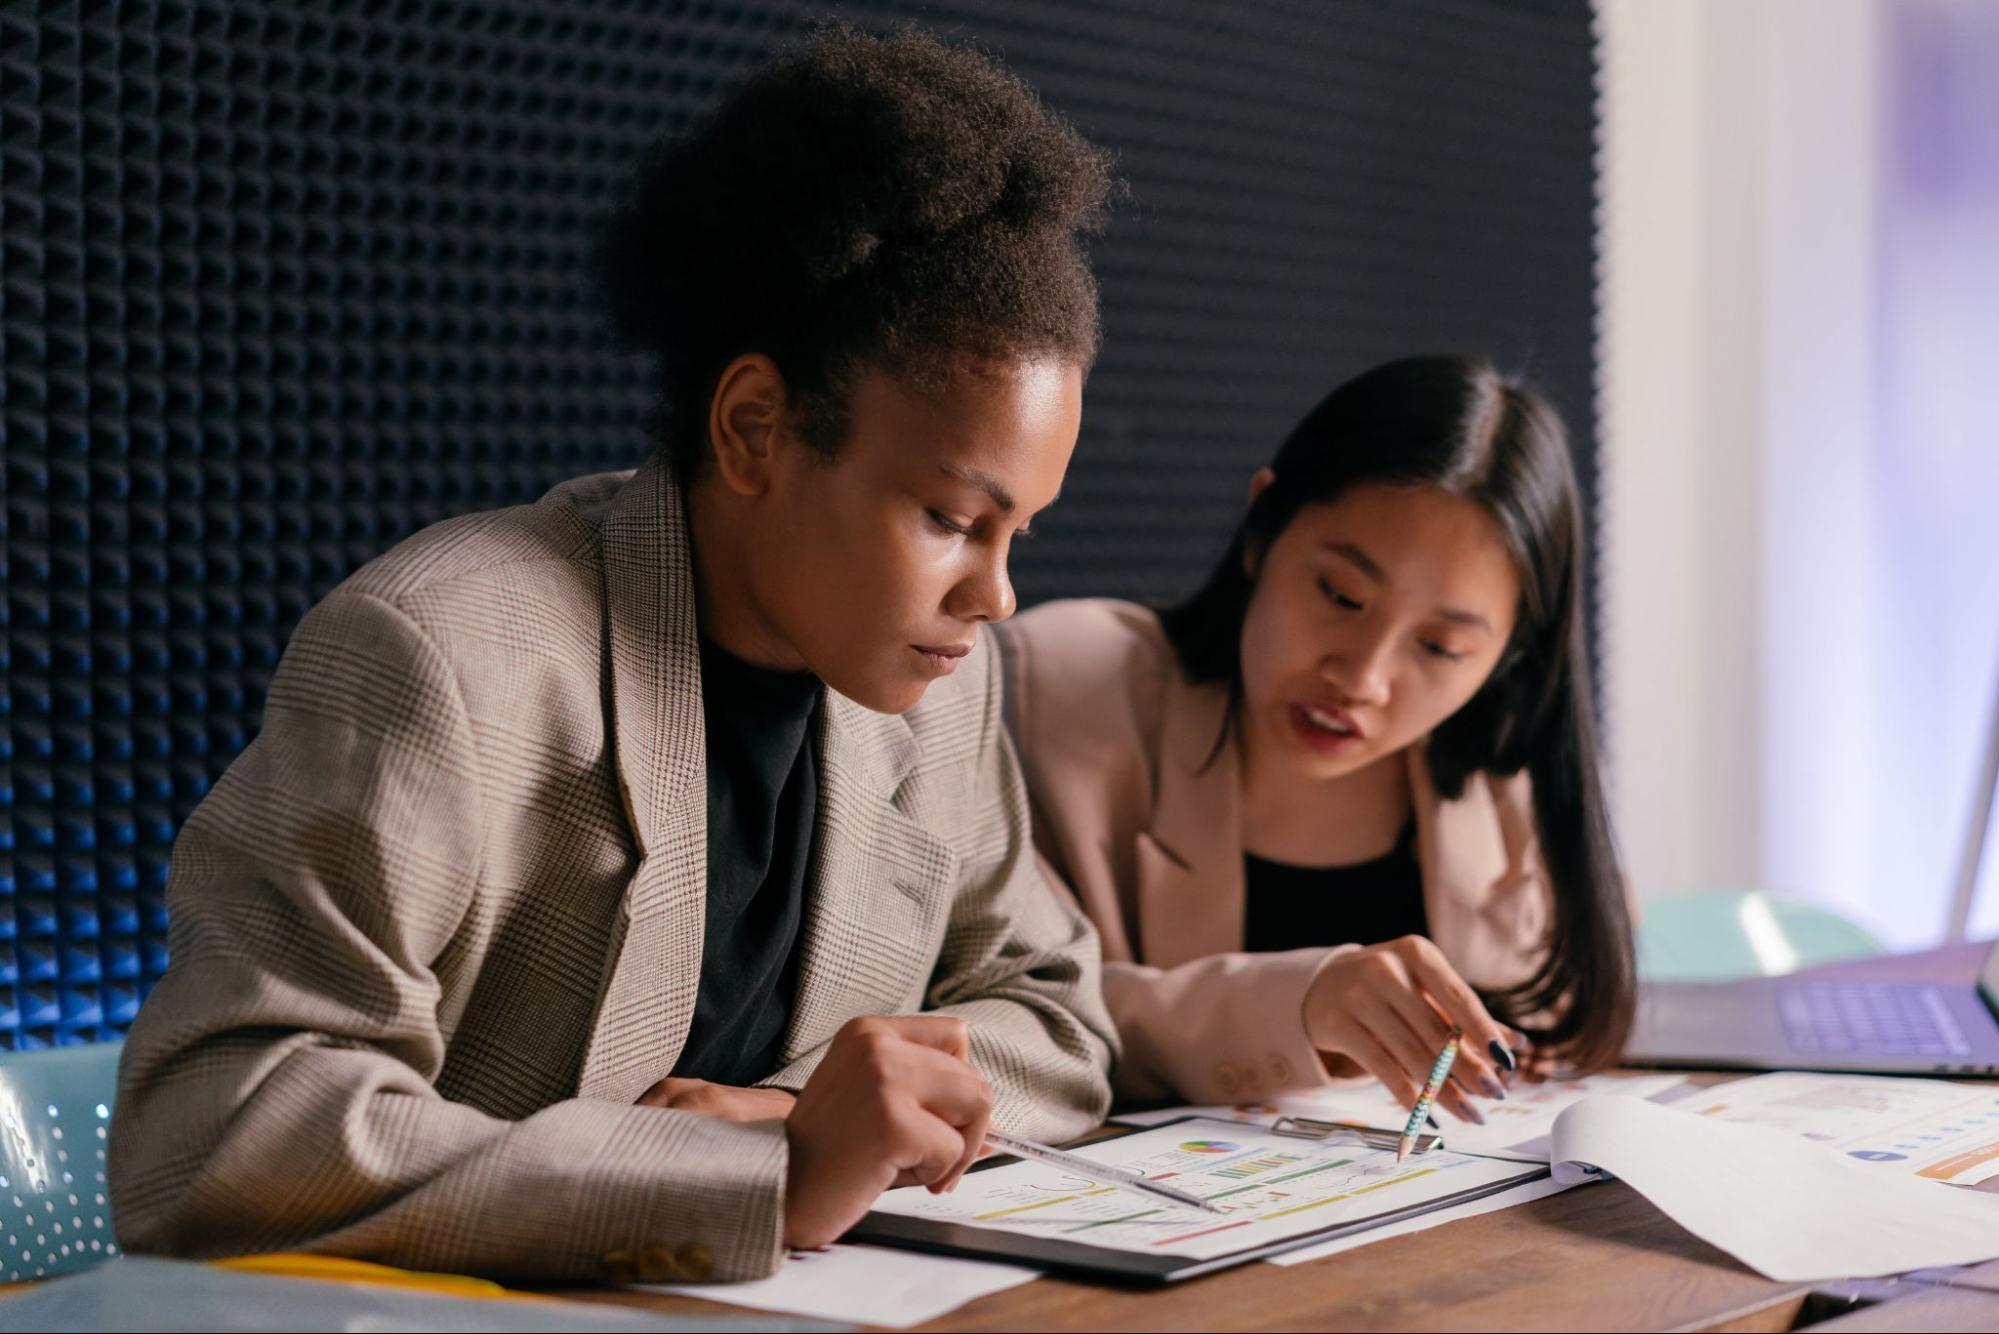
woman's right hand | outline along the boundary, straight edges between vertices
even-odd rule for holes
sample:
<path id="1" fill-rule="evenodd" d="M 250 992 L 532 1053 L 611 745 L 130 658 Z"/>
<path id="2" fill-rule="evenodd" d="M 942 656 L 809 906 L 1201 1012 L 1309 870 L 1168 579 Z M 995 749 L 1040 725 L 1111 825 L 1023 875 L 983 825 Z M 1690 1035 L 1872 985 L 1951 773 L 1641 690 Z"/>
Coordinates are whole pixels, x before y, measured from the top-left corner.
<path id="1" fill-rule="evenodd" d="M 969 1033 L 962 1019 L 944 1015 L 865 1016 L 845 1023 L 803 1088 L 785 1124 L 789 1150 L 784 1223 L 786 1245 L 798 1250 L 827 1246 L 860 1220 L 883 1190 L 920 1183 L 935 1193 L 949 1191 L 984 1150 L 994 1094 L 984 1077 L 969 1062 Z"/>
<path id="2" fill-rule="evenodd" d="M 1422 936 L 1408 936 L 1382 944 L 1341 951 L 1328 957 L 1307 992 L 1303 1014 L 1307 1039 L 1328 1057 L 1344 1058 L 1375 1078 L 1405 1107 L 1413 1107 L 1453 1024 L 1463 1034 L 1453 1072 L 1464 1087 L 1496 1099 L 1506 1097 L 1501 1068 L 1491 1055 L 1492 1042 L 1510 1054 L 1525 1049 L 1524 1036 L 1494 1020 L 1471 987 L 1458 975 L 1435 944 Z M 1462 1090 L 1448 1081 L 1437 1099 L 1453 1114 L 1478 1123 L 1484 1119 Z"/>

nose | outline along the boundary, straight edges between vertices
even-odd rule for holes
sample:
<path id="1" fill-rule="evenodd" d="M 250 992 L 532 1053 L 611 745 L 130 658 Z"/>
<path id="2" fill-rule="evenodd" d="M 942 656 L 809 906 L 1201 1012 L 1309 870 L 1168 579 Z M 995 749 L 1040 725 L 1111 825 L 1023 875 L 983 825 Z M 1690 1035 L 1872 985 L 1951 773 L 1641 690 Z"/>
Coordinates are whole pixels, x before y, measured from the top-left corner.
<path id="1" fill-rule="evenodd" d="M 1017 601 L 1010 579 L 1004 550 L 995 550 L 953 587 L 945 605 L 945 611 L 956 619 L 975 622 L 995 622 L 1007 619 L 1016 611 Z"/>
<path id="2" fill-rule="evenodd" d="M 1382 707 L 1389 701 L 1391 690 L 1392 641 L 1387 634 L 1369 634 L 1353 641 L 1325 657 L 1320 664 L 1321 676 L 1345 697 L 1347 703 Z"/>

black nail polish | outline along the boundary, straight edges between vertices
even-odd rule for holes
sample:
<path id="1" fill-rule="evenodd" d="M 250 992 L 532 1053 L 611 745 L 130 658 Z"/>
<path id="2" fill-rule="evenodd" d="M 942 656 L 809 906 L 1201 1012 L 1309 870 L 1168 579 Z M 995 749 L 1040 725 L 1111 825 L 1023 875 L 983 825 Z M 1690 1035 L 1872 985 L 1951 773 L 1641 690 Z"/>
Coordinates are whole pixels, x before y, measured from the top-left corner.
<path id="1" fill-rule="evenodd" d="M 1517 1069 L 1517 1062 L 1512 1052 L 1496 1039 L 1488 1042 L 1488 1049 L 1495 1062 L 1506 1071 L 1510 1073 Z"/>

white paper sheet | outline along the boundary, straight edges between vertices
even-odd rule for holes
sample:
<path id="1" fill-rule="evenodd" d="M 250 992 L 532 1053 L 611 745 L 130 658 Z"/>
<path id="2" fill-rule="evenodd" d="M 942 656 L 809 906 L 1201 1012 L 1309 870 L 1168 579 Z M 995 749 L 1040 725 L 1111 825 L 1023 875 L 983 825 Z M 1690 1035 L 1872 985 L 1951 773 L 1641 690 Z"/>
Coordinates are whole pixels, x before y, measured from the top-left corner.
<path id="1" fill-rule="evenodd" d="M 1601 1168 L 1625 1181 L 1683 1227 L 1772 1279 L 1795 1282 L 1888 1275 L 1919 1268 L 1975 1263 L 1999 1257 L 1999 1198 L 1937 1181 L 1882 1171 L 1787 1130 L 1726 1121 L 1629 1097 L 1597 1096 L 1579 1102 L 1558 1115 L 1552 1137 L 1557 1180 L 1581 1181 L 1589 1167 Z"/>
<path id="2" fill-rule="evenodd" d="M 977 1298 L 1023 1284 L 1039 1276 L 1039 1271 L 1017 1266 L 941 1256 L 877 1246 L 837 1244 L 821 1251 L 793 1251 L 773 1277 L 731 1284 L 641 1285 L 645 1290 L 680 1294 L 728 1304 L 839 1321 L 903 1328 L 938 1318 Z"/>
<path id="3" fill-rule="evenodd" d="M 1999 1176 L 1999 1086 L 1898 1077 L 1784 1072 L 1728 1082 L 1704 1090 L 1681 1104 L 1687 1109 L 1720 1119 L 1783 1128 L 1838 1150 L 1851 1159 L 1889 1171 L 1962 1184 L 1978 1184 Z"/>

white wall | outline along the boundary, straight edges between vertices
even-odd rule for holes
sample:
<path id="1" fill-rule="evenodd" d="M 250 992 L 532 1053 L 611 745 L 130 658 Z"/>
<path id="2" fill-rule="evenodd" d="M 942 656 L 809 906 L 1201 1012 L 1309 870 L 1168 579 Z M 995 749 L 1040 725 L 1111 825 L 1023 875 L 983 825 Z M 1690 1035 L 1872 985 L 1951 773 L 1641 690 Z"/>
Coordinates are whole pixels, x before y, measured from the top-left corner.
<path id="1" fill-rule="evenodd" d="M 1954 880 L 1982 731 L 1999 690 L 1999 6 L 1985 0 L 1907 0 L 1883 6 L 1884 88 L 1892 113 L 1884 118 L 1879 226 L 1876 438 L 1872 482 L 1884 662 L 1876 753 L 1884 781 L 1875 791 L 1877 833 L 1864 879 L 1888 916 L 1907 902 L 1924 928 L 1942 915 L 1925 911 L 1934 883 Z M 1999 936 L 1999 849 L 1988 843 L 1974 935 Z"/>
<path id="2" fill-rule="evenodd" d="M 1761 259 L 1763 124 L 1755 105 L 1756 61 L 1734 0 L 1610 0 L 1601 7 L 1600 393 L 1603 515 L 1600 574 L 1605 612 L 1605 729 L 1620 837 L 1635 878 L 1647 894 L 1754 885 L 1759 878 L 1758 674 L 1758 410 L 1763 300 L 1756 277 Z"/>
<path id="3" fill-rule="evenodd" d="M 1940 0 L 1600 0 L 1602 54 L 1600 400 L 1604 463 L 1605 729 L 1620 836 L 1634 876 L 1648 895 L 1758 886 L 1839 909 L 1899 946 L 1939 937 L 1980 732 L 1999 664 L 1999 396 L 1999 210 L 1980 191 L 1986 165 L 1999 182 L 1999 139 L 1982 90 L 1999 87 L 1999 8 Z M 1931 144 L 1954 133 L 1955 155 L 1934 163 Z"/>

